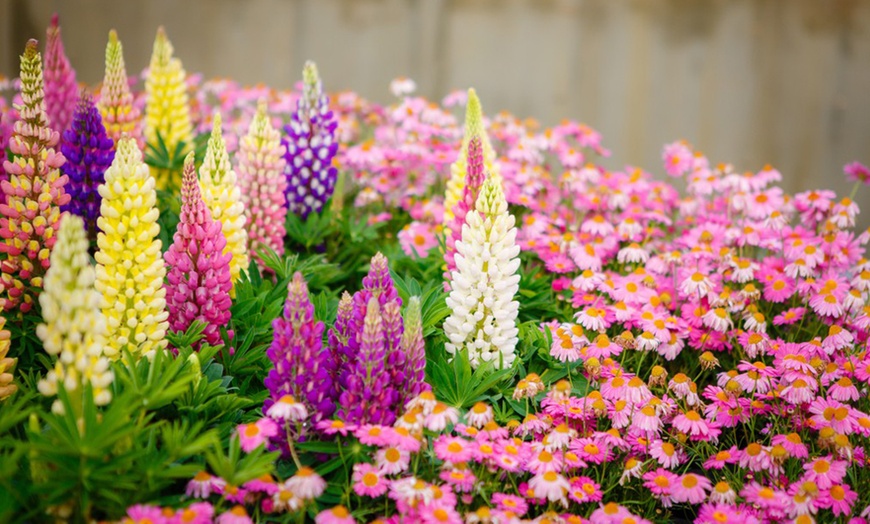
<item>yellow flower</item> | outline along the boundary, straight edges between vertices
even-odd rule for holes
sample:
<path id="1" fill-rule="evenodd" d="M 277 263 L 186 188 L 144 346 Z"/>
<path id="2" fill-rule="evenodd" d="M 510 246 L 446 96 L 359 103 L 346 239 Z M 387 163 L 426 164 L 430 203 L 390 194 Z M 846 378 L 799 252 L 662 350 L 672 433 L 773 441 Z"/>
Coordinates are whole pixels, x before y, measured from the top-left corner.
<path id="1" fill-rule="evenodd" d="M 51 266 L 45 276 L 44 291 L 39 297 L 44 323 L 38 325 L 36 332 L 48 354 L 56 358 L 54 366 L 38 384 L 39 391 L 46 396 L 57 395 L 58 384 L 63 384 L 76 414 L 81 418 L 84 388 L 88 384 L 92 385 L 95 405 L 106 405 L 111 399 L 110 387 L 113 376 L 103 352 L 107 332 L 105 318 L 99 308 L 101 298 L 94 287 L 95 272 L 89 261 L 88 250 L 89 244 L 82 219 L 78 216 L 66 214 L 62 221 L 57 241 L 51 255 Z M 64 408 L 60 400 L 56 400 L 52 408 L 55 413 L 63 413 Z"/>
<path id="2" fill-rule="evenodd" d="M 192 126 L 189 111 L 185 80 L 185 72 L 179 59 L 173 57 L 173 46 L 160 26 L 154 43 L 149 72 L 145 83 L 146 97 L 145 132 L 146 143 L 158 147 L 158 134 L 162 139 L 169 154 L 174 155 L 178 144 L 183 142 L 185 146 L 179 153 L 180 158 L 184 157 L 192 141 Z M 156 169 L 154 175 L 157 180 L 157 188 L 177 191 L 180 187 L 180 174 L 162 169 Z"/>
<path id="3" fill-rule="evenodd" d="M 485 172 L 500 182 L 500 178 L 494 150 L 484 128 L 482 108 L 474 88 L 468 90 L 464 135 L 457 160 L 451 166 L 451 175 L 447 183 L 444 207 L 444 215 L 445 235 L 454 217 L 454 209 L 458 201 L 463 198 L 467 172 L 467 160 L 469 144 L 474 137 L 480 137 L 482 141 Z"/>
<path id="4" fill-rule="evenodd" d="M 221 118 L 219 113 L 214 116 L 212 135 L 209 140 L 204 160 L 199 172 L 203 199 L 213 219 L 222 223 L 222 231 L 227 241 L 223 253 L 231 252 L 230 271 L 233 284 L 237 281 L 242 269 L 247 270 L 249 262 L 247 250 L 248 239 L 245 227 L 246 219 L 236 174 L 231 165 L 221 130 Z"/>
<path id="5" fill-rule="evenodd" d="M 113 163 L 105 173 L 105 183 L 98 187 L 102 198 L 101 215 L 96 222 L 100 230 L 97 236 L 96 271 L 96 288 L 102 295 L 102 310 L 106 317 L 108 337 L 105 353 L 111 359 L 120 358 L 122 347 L 126 346 L 135 355 L 148 355 L 167 346 L 165 335 L 168 327 L 164 283 L 166 269 L 161 250 L 161 241 L 156 238 L 160 230 L 157 221 L 159 214 L 156 204 L 155 180 L 142 160 L 142 156 L 134 139 L 124 138 L 119 143 Z"/>
<path id="6" fill-rule="evenodd" d="M 0 316 L 0 403 L 17 391 L 17 386 L 12 383 L 13 379 L 13 371 L 18 359 L 7 357 L 10 346 L 10 332 L 5 329 L 6 318 Z"/>

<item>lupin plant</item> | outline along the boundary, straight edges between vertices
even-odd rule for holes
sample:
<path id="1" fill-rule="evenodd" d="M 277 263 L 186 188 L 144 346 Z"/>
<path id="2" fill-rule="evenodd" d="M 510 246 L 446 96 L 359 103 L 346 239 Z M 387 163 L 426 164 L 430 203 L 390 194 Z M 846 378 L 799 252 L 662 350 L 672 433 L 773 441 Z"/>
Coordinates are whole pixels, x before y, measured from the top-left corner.
<path id="1" fill-rule="evenodd" d="M 225 250 L 226 240 L 222 232 L 221 222 L 213 219 L 203 200 L 194 165 L 194 156 L 192 152 L 185 158 L 181 190 L 182 205 L 179 224 L 172 244 L 164 256 L 168 270 L 166 286 L 166 297 L 170 318 L 170 328 L 174 331 L 184 331 L 196 320 L 204 323 L 204 341 L 210 345 L 222 344 L 220 328 L 227 326 L 230 319 L 230 292 L 232 288 L 230 268 L 232 252 Z M 231 340 L 234 334 L 229 329 L 228 335 Z"/>
<path id="2" fill-rule="evenodd" d="M 446 301 L 451 313 L 444 323 L 444 332 L 448 339 L 444 349 L 451 355 L 466 348 L 472 367 L 478 368 L 484 362 L 490 363 L 497 369 L 510 367 L 515 359 L 514 351 L 518 341 L 516 321 L 519 304 L 514 298 L 519 288 L 519 247 L 516 243 L 515 219 L 509 212 L 500 182 L 494 177 L 489 177 L 484 183 L 474 209 L 468 213 L 460 241 L 456 245 L 456 268 L 452 273 L 452 289 Z"/>
<path id="3" fill-rule="evenodd" d="M 242 270 L 247 270 L 249 262 L 247 248 L 248 240 L 245 211 L 235 171 L 233 170 L 222 134 L 222 120 L 220 114 L 216 113 L 213 120 L 213 127 L 204 159 L 199 171 L 202 196 L 212 218 L 222 224 L 221 231 L 226 239 L 225 254 L 231 252 L 230 269 L 233 285 L 238 280 Z"/>
<path id="4" fill-rule="evenodd" d="M 285 154 L 288 183 L 286 190 L 286 199 L 289 212 L 304 218 L 313 212 L 320 212 L 324 205 L 333 194 L 338 174 L 333 162 L 338 149 L 338 143 L 335 136 L 338 120 L 330 108 L 328 96 L 323 92 L 322 85 L 315 63 L 308 60 L 303 71 L 304 89 L 291 120 L 284 128 L 286 135 L 283 140 Z"/>
<path id="5" fill-rule="evenodd" d="M 149 70 L 145 83 L 146 99 L 145 122 L 145 138 L 148 146 L 158 151 L 162 149 L 161 142 L 169 156 L 169 161 L 173 162 L 186 153 L 193 139 L 193 131 L 185 82 L 186 74 L 180 59 L 173 57 L 173 47 L 162 26 L 158 30 L 153 47 Z M 168 169 L 160 168 L 153 171 L 159 189 L 174 191 L 179 188 L 180 182 L 176 173 Z"/>
<path id="6" fill-rule="evenodd" d="M 0 251 L 7 256 L 0 266 L 4 309 L 10 311 L 17 307 L 24 313 L 32 309 L 34 298 L 42 287 L 43 276 L 50 263 L 50 252 L 56 240 L 56 233 L 61 217 L 60 207 L 68 203 L 70 198 L 64 189 L 68 178 L 59 171 L 65 160 L 62 154 L 54 149 L 59 139 L 59 133 L 48 126 L 43 91 L 42 61 L 37 48 L 37 41 L 30 39 L 21 58 L 21 105 L 17 107 L 19 114 L 9 146 L 14 158 L 14 162 L 6 161 L 3 166 L 9 177 L 9 181 L 0 185 L 7 201 L 0 206 Z"/>
<path id="7" fill-rule="evenodd" d="M 97 187 L 104 182 L 104 173 L 111 164 L 114 157 L 114 142 L 107 136 L 99 113 L 87 91 L 83 90 L 70 127 L 63 132 L 60 149 L 66 160 L 61 170 L 69 178 L 66 189 L 71 199 L 62 209 L 84 218 L 86 230 L 90 239 L 96 239 L 96 221 L 100 211 L 100 196 Z"/>
<path id="8" fill-rule="evenodd" d="M 96 288 L 102 295 L 102 310 L 106 317 L 108 333 L 105 352 L 110 359 L 119 359 L 124 348 L 137 357 L 151 354 L 166 347 L 165 333 L 168 328 L 164 282 L 166 270 L 161 251 L 162 243 L 157 237 L 159 233 L 157 200 L 154 179 L 150 174 L 135 139 L 124 137 L 118 145 L 113 163 L 105 173 L 105 183 L 99 186 L 101 201 L 101 214 L 97 221 L 98 227 L 96 261 Z"/>
<path id="9" fill-rule="evenodd" d="M 0 402 L 4 401 L 17 391 L 17 385 L 13 383 L 15 366 L 17 362 L 16 358 L 9 357 L 8 353 L 11 346 L 10 340 L 11 334 L 9 330 L 5 328 L 6 318 L 0 315 Z"/>
<path id="10" fill-rule="evenodd" d="M 76 79 L 76 74 L 65 53 L 57 14 L 55 13 L 47 30 L 47 42 L 45 52 L 45 65 L 44 69 L 45 87 L 45 103 L 49 126 L 57 132 L 62 133 L 67 130 L 72 120 L 79 94 Z"/>
<path id="11" fill-rule="evenodd" d="M 130 90 L 123 53 L 123 46 L 113 28 L 109 33 L 109 39 L 106 47 L 105 60 L 105 71 L 98 107 L 107 133 L 116 147 L 124 135 L 134 139 L 141 150 L 145 150 L 145 143 L 142 131 L 142 118 L 140 109 L 134 105 L 134 97 Z"/>
<path id="12" fill-rule="evenodd" d="M 287 185 L 287 179 L 284 173 L 285 166 L 279 132 L 272 126 L 267 113 L 266 101 L 262 99 L 258 102 L 257 112 L 252 120 L 247 134 L 242 138 L 237 158 L 239 183 L 246 220 L 249 244 L 248 251 L 252 257 L 262 263 L 259 252 L 262 247 L 268 247 L 280 256 L 284 254 L 285 225 L 287 212 L 284 195 Z"/>
<path id="13" fill-rule="evenodd" d="M 273 340 L 266 353 L 273 366 L 264 381 L 270 395 L 263 405 L 264 413 L 285 429 L 272 440 L 285 452 L 289 432 L 292 437 L 303 437 L 308 431 L 300 425 L 291 424 L 304 418 L 309 424 L 304 427 L 311 427 L 334 414 L 337 390 L 334 378 L 336 370 L 335 356 L 323 343 L 324 323 L 314 318 L 314 307 L 310 300 L 307 285 L 300 272 L 296 272 L 288 286 L 288 294 L 282 315 L 273 321 Z M 296 403 L 302 403 L 308 416 L 291 420 L 287 415 Z"/>
<path id="14" fill-rule="evenodd" d="M 100 406 L 108 404 L 112 398 L 111 385 L 113 378 L 108 359 L 103 355 L 107 332 L 105 319 L 100 308 L 101 297 L 94 287 L 95 272 L 89 261 L 88 250 L 89 246 L 82 219 L 74 215 L 67 215 L 60 228 L 56 247 L 51 256 L 52 265 L 45 277 L 45 291 L 39 296 L 44 322 L 37 326 L 36 334 L 43 343 L 46 352 L 54 358 L 54 366 L 38 384 L 39 391 L 46 396 L 56 396 L 61 383 L 68 394 L 71 407 L 80 420 L 82 416 L 83 402 L 89 384 L 95 405 Z M 64 405 L 58 398 L 52 405 L 53 412 L 64 413 Z"/>
<path id="15" fill-rule="evenodd" d="M 9 179 L 3 166 L 6 160 L 7 148 L 12 134 L 13 128 L 11 113 L 11 108 L 7 107 L 4 98 L 0 102 L 0 182 Z M 5 202 L 5 195 L 0 192 L 0 196 Z"/>
<path id="16" fill-rule="evenodd" d="M 349 305 L 340 303 L 332 340 L 337 344 L 331 348 L 340 360 L 340 374 L 339 379 L 341 387 L 339 419 L 356 424 L 367 423 L 391 424 L 401 411 L 402 391 L 408 381 L 407 357 L 402 346 L 403 324 L 401 313 L 402 301 L 399 297 L 389 272 L 388 260 L 379 252 L 372 259 L 369 273 L 363 280 L 363 289 L 355 293 Z"/>
<path id="17" fill-rule="evenodd" d="M 421 308 L 420 298 L 412 295 L 409 299 L 404 316 L 404 330 L 402 338 L 401 348 L 406 360 L 406 385 L 402 388 L 400 405 L 404 406 L 409 401 L 420 394 L 431 389 L 425 381 L 425 369 L 426 363 L 425 342 L 422 329 Z"/>
<path id="18" fill-rule="evenodd" d="M 462 229 L 466 222 L 468 212 L 473 210 L 485 179 L 485 174 L 482 137 L 476 136 L 471 139 L 467 150 L 468 158 L 466 164 L 466 179 L 463 190 L 463 196 L 455 205 L 453 209 L 453 220 L 445 230 L 445 260 L 446 266 L 445 281 L 448 286 L 452 276 L 452 272 L 455 268 L 456 242 L 461 239 Z"/>

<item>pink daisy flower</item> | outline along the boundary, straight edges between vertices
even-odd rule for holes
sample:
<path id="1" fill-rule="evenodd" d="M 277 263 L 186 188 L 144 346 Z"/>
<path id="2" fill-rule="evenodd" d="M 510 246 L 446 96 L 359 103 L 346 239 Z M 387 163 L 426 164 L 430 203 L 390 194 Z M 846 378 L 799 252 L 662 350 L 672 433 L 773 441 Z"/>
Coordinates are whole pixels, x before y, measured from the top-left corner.
<path id="1" fill-rule="evenodd" d="M 503 493 L 494 493 L 492 496 L 492 502 L 500 510 L 513 512 L 518 517 L 522 517 L 528 510 L 528 504 L 522 497 Z"/>
<path id="2" fill-rule="evenodd" d="M 204 499 L 209 497 L 213 493 L 220 493 L 223 489 L 226 483 L 223 479 L 211 475 L 204 471 L 200 471 L 187 484 L 185 492 L 187 496 L 195 498 L 200 498 Z"/>
<path id="3" fill-rule="evenodd" d="M 844 166 L 843 170 L 846 176 L 847 180 L 862 183 L 866 185 L 870 183 L 870 168 L 859 162 L 855 161 Z"/>
<path id="4" fill-rule="evenodd" d="M 252 520 L 245 509 L 242 505 L 235 505 L 230 510 L 223 513 L 215 520 L 216 524 L 252 524 Z"/>
<path id="5" fill-rule="evenodd" d="M 170 524 L 209 524 L 213 522 L 214 512 L 213 506 L 207 502 L 198 502 L 177 511 L 173 519 L 169 520 Z"/>
<path id="6" fill-rule="evenodd" d="M 274 420 L 294 422 L 301 421 L 308 417 L 308 411 L 304 404 L 296 401 L 294 397 L 290 395 L 284 395 L 268 409 L 266 415 Z"/>
<path id="7" fill-rule="evenodd" d="M 536 475 L 529 480 L 529 487 L 534 491 L 535 497 L 547 499 L 551 502 L 560 502 L 564 505 L 567 505 L 566 495 L 571 488 L 570 484 L 566 478 L 554 471 L 546 471 Z"/>
<path id="8" fill-rule="evenodd" d="M 672 506 L 672 495 L 679 481 L 679 477 L 670 471 L 662 468 L 657 468 L 656 470 L 648 472 L 642 476 L 646 488 L 650 490 L 654 497 L 660 501 L 665 508 Z"/>
<path id="9" fill-rule="evenodd" d="M 377 465 L 384 474 L 391 475 L 405 471 L 408 467 L 410 463 L 410 453 L 393 446 L 380 449 L 375 453 L 375 460 Z"/>
<path id="10" fill-rule="evenodd" d="M 374 465 L 367 463 L 358 463 L 354 465 L 352 478 L 354 491 L 357 495 L 375 498 L 385 494 L 388 488 L 388 484 L 385 478 L 383 478 L 381 471 Z"/>
<path id="11" fill-rule="evenodd" d="M 825 492 L 821 496 L 818 502 L 821 508 L 831 509 L 835 516 L 845 515 L 846 516 L 853 515 L 853 507 L 858 497 L 858 493 L 852 490 L 850 486 L 846 484 L 834 484 Z"/>
<path id="12" fill-rule="evenodd" d="M 666 468 L 674 468 L 683 462 L 685 456 L 681 449 L 676 448 L 671 442 L 665 442 L 660 439 L 656 439 L 650 446 L 650 455 L 662 466 Z"/>
<path id="13" fill-rule="evenodd" d="M 840 483 L 845 477 L 849 462 L 832 459 L 834 458 L 829 455 L 825 457 L 820 457 L 803 466 L 805 473 L 802 479 L 815 482 L 820 489 L 829 489 L 835 484 Z"/>
<path id="14" fill-rule="evenodd" d="M 326 481 L 311 468 L 304 466 L 291 477 L 285 481 L 285 487 L 301 499 L 313 499 L 318 497 L 323 493 L 326 488 Z"/>
<path id="15" fill-rule="evenodd" d="M 315 518 L 315 524 L 354 524 L 357 522 L 344 506 L 339 505 L 327 510 L 324 510 L 317 514 Z"/>
<path id="16" fill-rule="evenodd" d="M 266 442 L 267 439 L 277 435 L 279 429 L 276 423 L 269 418 L 262 418 L 255 423 L 242 424 L 237 427 L 237 432 L 242 450 L 249 452 Z"/>
<path id="17" fill-rule="evenodd" d="M 476 478 L 473 472 L 468 467 L 454 467 L 449 469 L 443 470 L 438 477 L 458 492 L 472 492 L 475 484 Z"/>
<path id="18" fill-rule="evenodd" d="M 691 473 L 687 473 L 680 478 L 673 489 L 672 499 L 676 502 L 681 503 L 698 504 L 704 501 L 707 497 L 707 492 L 711 490 L 712 486 L 709 480 L 705 477 Z"/>
<path id="19" fill-rule="evenodd" d="M 735 446 L 733 446 L 727 450 L 721 450 L 711 456 L 704 462 L 703 466 L 705 470 L 716 469 L 723 469 L 726 464 L 736 464 L 739 460 L 739 449 Z"/>
<path id="20" fill-rule="evenodd" d="M 389 445 L 394 443 L 395 440 L 393 428 L 376 424 L 365 424 L 354 430 L 354 435 L 362 444 L 380 447 Z"/>

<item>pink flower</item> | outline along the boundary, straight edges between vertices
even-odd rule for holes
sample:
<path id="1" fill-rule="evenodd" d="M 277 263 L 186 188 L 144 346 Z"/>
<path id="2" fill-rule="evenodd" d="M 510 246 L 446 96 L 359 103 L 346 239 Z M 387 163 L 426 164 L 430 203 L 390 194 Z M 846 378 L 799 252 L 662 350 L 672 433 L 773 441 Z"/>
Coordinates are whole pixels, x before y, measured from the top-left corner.
<path id="1" fill-rule="evenodd" d="M 658 468 L 643 475 L 644 485 L 652 493 L 655 498 L 659 499 L 663 506 L 667 508 L 672 505 L 672 495 L 679 481 L 679 477 L 670 471 L 662 468 Z"/>
<path id="2" fill-rule="evenodd" d="M 673 468 L 679 465 L 684 460 L 685 456 L 681 449 L 676 448 L 671 442 L 665 442 L 660 439 L 656 439 L 650 447 L 650 455 L 662 466 L 666 468 Z"/>
<path id="3" fill-rule="evenodd" d="M 276 423 L 269 418 L 262 418 L 255 423 L 242 424 L 237 427 L 237 431 L 239 438 L 241 447 L 245 452 L 249 452 L 261 445 L 269 438 L 277 435 L 279 429 Z"/>
<path id="4" fill-rule="evenodd" d="M 155 506 L 145 505 L 135 505 L 127 508 L 127 514 L 130 524 L 162 524 L 166 522 L 166 518 L 164 517 L 160 508 Z"/>
<path id="5" fill-rule="evenodd" d="M 663 150 L 662 156 L 667 174 L 673 177 L 679 177 L 689 171 L 692 165 L 693 155 L 686 142 L 680 141 L 666 145 Z"/>
<path id="6" fill-rule="evenodd" d="M 431 224 L 414 221 L 406 226 L 397 235 L 401 246 L 406 255 L 424 258 L 428 256 L 429 252 L 438 245 L 438 241 L 435 235 Z"/>
<path id="7" fill-rule="evenodd" d="M 853 515 L 852 508 L 859 495 L 846 484 L 834 484 L 825 492 L 821 496 L 818 502 L 821 508 L 830 508 L 835 516 L 846 515 L 846 516 Z"/>
<path id="8" fill-rule="evenodd" d="M 209 524 L 213 522 L 214 510 L 213 506 L 207 502 L 198 502 L 192 504 L 186 508 L 179 509 L 173 518 L 169 519 L 169 524 Z"/>
<path id="9" fill-rule="evenodd" d="M 388 447 L 378 450 L 375 454 L 375 459 L 380 469 L 384 474 L 391 475 L 406 471 L 410 463 L 410 452 L 401 450 L 396 447 Z"/>
<path id="10" fill-rule="evenodd" d="M 820 489 L 829 489 L 835 484 L 841 482 L 845 477 L 848 466 L 848 462 L 834 459 L 829 455 L 824 458 L 820 457 L 803 466 L 805 473 L 801 479 L 815 482 Z"/>
<path id="11" fill-rule="evenodd" d="M 339 505 L 327 510 L 324 510 L 317 514 L 315 518 L 315 524 L 355 524 L 356 521 L 344 506 Z"/>
<path id="12" fill-rule="evenodd" d="M 439 478 L 445 482 L 455 490 L 458 492 L 464 492 L 469 493 L 473 491 L 476 479 L 474 473 L 466 467 L 454 467 L 452 468 L 443 470 L 439 475 Z"/>
<path id="13" fill-rule="evenodd" d="M 584 476 L 571 479 L 571 488 L 569 492 L 569 498 L 578 503 L 595 502 L 599 502 L 603 496 L 600 485 L 590 478 Z"/>
<path id="14" fill-rule="evenodd" d="M 442 435 L 435 440 L 434 450 L 438 459 L 454 464 L 459 463 L 466 462 L 471 459 L 474 453 L 474 449 L 470 442 L 460 437 L 451 437 L 447 435 Z"/>
<path id="15" fill-rule="evenodd" d="M 806 311 L 806 308 L 800 307 L 794 307 L 796 308 L 791 308 L 784 311 L 780 314 L 775 316 L 772 323 L 777 326 L 784 325 L 791 325 L 800 321 L 803 317 Z"/>
<path id="16" fill-rule="evenodd" d="M 736 506 L 730 503 L 726 503 L 717 502 L 702 505 L 693 524 L 759 524 L 761 521 L 754 515 L 750 509 L 742 505 Z"/>
<path id="17" fill-rule="evenodd" d="M 353 489 L 356 494 L 360 496 L 373 497 L 378 497 L 386 493 L 388 486 L 386 479 L 382 475 L 379 468 L 371 464 L 365 463 L 356 463 L 353 468 Z"/>
<path id="18" fill-rule="evenodd" d="M 492 496 L 492 501 L 496 506 L 500 510 L 513 512 L 516 516 L 521 517 L 528 511 L 528 504 L 522 497 L 503 493 L 494 493 Z"/>
<path id="19" fill-rule="evenodd" d="M 693 410 L 689 410 L 676 416 L 672 422 L 673 427 L 686 434 L 693 440 L 716 441 L 721 432 L 715 423 L 709 422 L 699 415 L 697 411 Z"/>
<path id="20" fill-rule="evenodd" d="M 201 471 L 192 479 L 187 484 L 185 494 L 190 497 L 206 499 L 214 492 L 220 493 L 226 484 L 223 479 L 211 475 L 205 471 Z"/>
<path id="21" fill-rule="evenodd" d="M 319 497 L 326 488 L 326 481 L 312 469 L 306 466 L 304 466 L 297 471 L 295 475 L 285 481 L 285 487 L 301 499 L 313 499 Z"/>
<path id="22" fill-rule="evenodd" d="M 534 492 L 536 498 L 544 498 L 552 502 L 561 502 L 563 505 L 567 503 L 565 496 L 569 491 L 571 486 L 567 479 L 554 471 L 547 471 L 532 477 L 529 481 L 529 486 Z"/>
<path id="23" fill-rule="evenodd" d="M 687 502 L 690 504 L 698 504 L 704 501 L 707 496 L 707 492 L 711 490 L 711 482 L 705 477 L 691 473 L 687 473 L 681 477 L 674 488 L 672 497 L 674 501 L 680 503 Z"/>
<path id="24" fill-rule="evenodd" d="M 252 524 L 252 521 L 244 507 L 240 505 L 237 505 L 222 514 L 215 520 L 216 524 Z"/>
<path id="25" fill-rule="evenodd" d="M 394 442 L 394 430 L 390 427 L 377 424 L 365 424 L 354 430 L 354 435 L 362 444 L 380 447 L 387 446 Z"/>
<path id="26" fill-rule="evenodd" d="M 870 183 L 870 168 L 856 161 L 845 165 L 843 169 L 846 176 L 847 180 L 851 181 L 860 182 L 866 185 Z"/>

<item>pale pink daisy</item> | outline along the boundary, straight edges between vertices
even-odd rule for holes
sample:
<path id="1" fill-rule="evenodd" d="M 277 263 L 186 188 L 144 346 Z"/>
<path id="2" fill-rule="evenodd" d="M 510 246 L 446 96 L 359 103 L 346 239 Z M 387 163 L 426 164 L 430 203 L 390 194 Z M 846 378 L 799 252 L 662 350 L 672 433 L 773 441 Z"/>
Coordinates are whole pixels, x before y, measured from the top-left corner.
<path id="1" fill-rule="evenodd" d="M 235 505 L 229 510 L 221 514 L 215 521 L 216 524 L 252 524 L 252 520 L 245 509 L 242 505 Z"/>
<path id="2" fill-rule="evenodd" d="M 291 491 L 297 496 L 302 499 L 313 499 L 318 497 L 322 494 L 326 487 L 326 481 L 312 469 L 304 465 L 291 477 L 285 481 L 285 487 Z"/>
<path id="3" fill-rule="evenodd" d="M 395 441 L 393 428 L 376 424 L 365 424 L 354 430 L 354 435 L 362 444 L 374 446 L 386 446 L 391 444 Z"/>
<path id="4" fill-rule="evenodd" d="M 297 402 L 293 396 L 289 395 L 283 395 L 279 400 L 269 407 L 266 414 L 274 420 L 294 422 L 302 421 L 308 417 L 308 411 L 304 404 Z"/>
<path id="5" fill-rule="evenodd" d="M 492 503 L 495 504 L 498 509 L 505 511 L 510 511 L 518 517 L 522 517 L 528 510 L 528 503 L 520 496 L 503 493 L 492 493 Z"/>
<path id="6" fill-rule="evenodd" d="M 641 477 L 644 481 L 644 486 L 649 489 L 653 496 L 660 501 L 665 508 L 672 506 L 672 496 L 676 486 L 679 481 L 679 477 L 670 471 L 660 467 L 653 471 L 648 472 Z"/>
<path id="7" fill-rule="evenodd" d="M 429 430 L 435 432 L 440 432 L 446 429 L 448 425 L 455 425 L 459 419 L 459 411 L 455 408 L 447 405 L 441 402 L 437 402 L 429 414 L 427 414 L 424 420 L 424 426 Z"/>
<path id="8" fill-rule="evenodd" d="M 662 466 L 669 469 L 677 466 L 683 462 L 685 455 L 682 450 L 676 447 L 671 442 L 665 442 L 660 439 L 655 439 L 650 446 L 650 456 L 654 458 Z"/>
<path id="9" fill-rule="evenodd" d="M 382 476 L 382 472 L 374 465 L 367 463 L 356 463 L 353 468 L 353 489 L 356 494 L 360 496 L 373 497 L 378 497 L 386 493 L 388 486 L 387 480 Z"/>
<path id="10" fill-rule="evenodd" d="M 547 499 L 551 502 L 560 502 L 567 507 L 567 502 L 566 495 L 570 489 L 570 484 L 566 478 L 554 471 L 546 471 L 536 475 L 529 480 L 529 486 L 534 492 L 536 497 Z"/>
<path id="11" fill-rule="evenodd" d="M 315 524 L 355 524 L 356 521 L 347 509 L 343 506 L 339 505 L 327 510 L 323 510 L 315 516 Z"/>
<path id="12" fill-rule="evenodd" d="M 200 471 L 187 484 L 185 494 L 190 497 L 206 499 L 213 493 L 220 493 L 223 489 L 226 483 L 223 479 L 211 475 L 205 471 Z"/>
<path id="13" fill-rule="evenodd" d="M 410 453 L 393 446 L 380 449 L 375 453 L 375 459 L 376 463 L 382 472 L 389 475 L 397 474 L 406 470 L 410 463 Z"/>
<path id="14" fill-rule="evenodd" d="M 493 412 L 491 407 L 487 404 L 483 402 L 478 402 L 466 413 L 466 419 L 470 425 L 479 428 L 481 428 L 491 421 L 493 420 Z"/>

